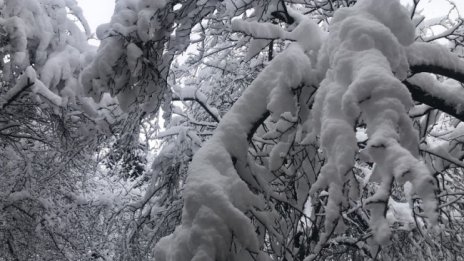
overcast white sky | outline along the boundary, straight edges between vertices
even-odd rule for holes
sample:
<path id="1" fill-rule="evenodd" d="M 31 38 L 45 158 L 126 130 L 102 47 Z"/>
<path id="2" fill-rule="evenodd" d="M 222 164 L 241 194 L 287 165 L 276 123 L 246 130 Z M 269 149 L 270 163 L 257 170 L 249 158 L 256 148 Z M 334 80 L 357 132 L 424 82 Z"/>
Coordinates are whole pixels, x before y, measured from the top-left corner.
<path id="1" fill-rule="evenodd" d="M 84 15 L 88 22 L 93 32 L 95 32 L 96 27 L 101 24 L 109 22 L 114 10 L 114 6 L 115 0 L 77 0 L 79 6 L 83 9 Z"/>

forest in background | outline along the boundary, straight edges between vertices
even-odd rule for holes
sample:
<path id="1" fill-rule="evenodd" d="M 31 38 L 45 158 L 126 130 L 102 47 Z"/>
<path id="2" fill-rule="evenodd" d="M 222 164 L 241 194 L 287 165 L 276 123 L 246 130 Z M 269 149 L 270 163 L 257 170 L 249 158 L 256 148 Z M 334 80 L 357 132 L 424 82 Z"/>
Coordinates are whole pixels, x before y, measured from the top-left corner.
<path id="1" fill-rule="evenodd" d="M 464 252 L 464 143 L 464 17 L 461 0 L 444 0 L 439 10 L 447 10 L 443 16 L 427 17 L 431 1 L 333 0 L 118 0 L 111 20 L 92 33 L 76 0 L 1 0 L 0 11 L 0 260 L 93 260 L 222 261 L 319 260 L 463 260 Z M 101 42 L 99 48 L 88 44 L 88 40 L 97 37 Z"/>

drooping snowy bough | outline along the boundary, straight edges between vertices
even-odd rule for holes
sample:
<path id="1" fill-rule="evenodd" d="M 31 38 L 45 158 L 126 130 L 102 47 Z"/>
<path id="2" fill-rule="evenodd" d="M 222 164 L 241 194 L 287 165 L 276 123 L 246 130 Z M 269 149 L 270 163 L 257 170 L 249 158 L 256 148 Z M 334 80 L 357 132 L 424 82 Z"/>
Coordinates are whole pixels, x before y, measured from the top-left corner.
<path id="1" fill-rule="evenodd" d="M 391 223 L 387 214 L 391 204 L 392 189 L 401 190 L 410 201 L 411 209 L 419 202 L 423 217 L 421 228 L 433 234 L 439 217 L 437 196 L 438 186 L 429 166 L 422 160 L 419 148 L 419 135 L 408 112 L 414 106 L 413 97 L 423 97 L 419 101 L 430 105 L 441 100 L 450 100 L 444 108 L 452 115 L 460 115 L 460 97 L 445 96 L 447 91 L 433 91 L 434 86 L 425 85 L 419 75 L 411 77 L 411 72 L 432 72 L 460 80 L 464 69 L 461 61 L 439 47 L 429 44 L 414 44 L 415 30 L 407 10 L 396 1 L 364 0 L 349 8 L 342 8 L 335 13 L 327 36 L 319 30 L 318 26 L 289 8 L 287 12 L 295 22 L 285 30 L 278 26 L 234 20 L 231 28 L 261 40 L 280 38 L 295 41 L 269 64 L 222 119 L 212 138 L 194 156 L 185 188 L 182 223 L 173 234 L 161 240 L 156 247 L 156 260 L 272 260 L 276 257 L 282 257 L 286 260 L 316 260 L 329 244 L 346 244 L 361 249 L 368 258 L 378 256 L 382 246 L 388 246 L 392 235 Z M 264 121 L 270 130 L 258 140 L 269 149 L 269 159 L 257 162 L 246 156 L 251 141 Z M 357 239 L 346 237 L 350 213 L 357 213 L 358 225 L 365 223 L 372 231 Z M 354 168 L 360 164 L 374 165 L 362 181 L 356 174 Z M 368 141 L 359 147 L 359 125 L 363 130 Z M 366 197 L 365 187 L 367 180 L 376 184 Z M 308 231 L 301 227 L 302 220 L 312 223 Z M 291 180 L 292 191 L 281 190 Z M 321 149 L 324 159 L 314 160 Z M 265 141 L 278 139 L 274 146 Z M 298 153 L 304 151 L 304 156 L 300 158 Z"/>
<path id="2" fill-rule="evenodd" d="M 377 243 L 386 244 L 390 236 L 390 228 L 385 216 L 393 181 L 399 184 L 412 183 L 413 189 L 408 193 L 417 193 L 424 200 L 423 207 L 432 224 L 437 221 L 437 204 L 434 193 L 437 188 L 434 178 L 419 157 L 419 146 L 417 134 L 407 113 L 413 104 L 409 91 L 400 81 L 406 79 L 409 68 L 405 47 L 413 43 L 414 37 L 414 29 L 406 11 L 398 3 L 392 2 L 381 4 L 375 1 L 362 1 L 357 4 L 355 8 L 339 11 L 334 18 L 329 37 L 330 41 L 325 45 L 319 62 L 328 69 L 316 96 L 313 112 L 315 119 L 315 128 L 321 139 L 321 146 L 324 150 L 327 160 L 316 183 L 310 190 L 323 189 L 328 186 L 329 195 L 326 213 L 325 236 L 330 235 L 339 222 L 340 210 L 349 207 L 348 200 L 359 196 L 359 186 L 351 171 L 358 148 L 354 129 L 359 121 L 364 122 L 369 139 L 365 148 L 359 153 L 363 160 L 376 164 L 370 179 L 380 182 L 377 191 L 363 203 L 370 212 L 370 225 Z"/>

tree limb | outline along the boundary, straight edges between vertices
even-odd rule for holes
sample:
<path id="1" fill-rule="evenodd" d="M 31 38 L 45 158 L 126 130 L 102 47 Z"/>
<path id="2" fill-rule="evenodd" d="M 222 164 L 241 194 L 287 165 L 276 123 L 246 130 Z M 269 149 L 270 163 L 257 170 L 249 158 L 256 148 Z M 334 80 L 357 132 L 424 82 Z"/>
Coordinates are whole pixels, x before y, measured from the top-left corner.
<path id="1" fill-rule="evenodd" d="M 406 50 L 410 67 L 411 73 L 415 74 L 423 72 L 431 73 L 440 75 L 460 81 L 458 82 L 464 83 L 464 61 L 444 47 L 443 46 L 426 43 L 417 42 L 407 47 Z"/>
<path id="2" fill-rule="evenodd" d="M 410 92 L 414 100 L 425 104 L 448 114 L 464 122 L 464 111 L 458 111 L 455 106 L 449 105 L 445 99 L 431 95 L 425 91 L 420 87 L 414 84 L 407 80 L 403 81 L 403 82 Z"/>
<path id="3" fill-rule="evenodd" d="M 436 65 L 426 64 L 418 64 L 410 66 L 411 73 L 415 74 L 424 72 L 441 75 L 446 77 L 451 78 L 462 83 L 464 83 L 464 72 L 458 71 L 452 68 L 445 67 Z"/>
<path id="4" fill-rule="evenodd" d="M 174 97 L 173 96 L 172 101 L 194 101 L 200 104 L 200 105 L 215 121 L 219 123 L 220 121 L 218 117 L 209 109 L 207 105 L 200 100 L 195 97 L 190 97 L 182 98 L 178 97 Z"/>
<path id="5" fill-rule="evenodd" d="M 444 76 L 455 80 L 461 83 L 464 83 L 464 61 L 452 53 L 443 46 L 420 43 L 415 43 L 407 48 L 408 57 L 408 61 L 410 65 L 410 70 L 412 74 L 425 73 L 430 73 Z M 442 111 L 464 122 L 464 112 L 457 109 L 457 105 L 449 105 L 450 101 L 427 92 L 424 89 L 408 80 L 403 81 L 403 82 L 409 90 L 414 100 L 425 104 Z"/>

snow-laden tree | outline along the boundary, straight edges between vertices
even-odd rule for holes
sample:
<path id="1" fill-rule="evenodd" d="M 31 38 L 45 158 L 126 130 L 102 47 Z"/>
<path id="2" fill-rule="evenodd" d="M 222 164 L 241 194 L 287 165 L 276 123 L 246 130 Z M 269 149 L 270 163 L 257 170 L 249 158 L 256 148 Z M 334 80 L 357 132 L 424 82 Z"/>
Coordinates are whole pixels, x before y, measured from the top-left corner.
<path id="1" fill-rule="evenodd" d="M 444 78 L 427 75 L 431 73 L 462 81 L 462 62 L 442 46 L 425 43 L 446 38 L 459 51 L 462 21 L 456 8 L 452 8 L 448 17 L 431 22 L 416 13 L 418 1 L 407 11 L 396 2 L 364 1 L 354 6 L 355 1 L 288 2 L 284 1 L 164 2 L 133 2 L 119 1 L 112 22 L 99 28 L 98 36 L 104 41 L 95 60 L 82 76 L 84 86 L 97 100 L 106 90 L 116 96 L 125 111 L 156 111 L 163 101 L 167 130 L 158 135 L 166 142 L 147 176 L 151 181 L 144 198 L 123 208 L 135 219 L 124 237 L 122 258 L 148 258 L 153 243 L 172 230 L 179 220 L 182 205 L 182 223 L 173 234 L 159 243 L 155 253 L 162 260 L 205 259 L 220 260 L 275 259 L 300 260 L 304 259 L 411 258 L 411 248 L 419 256 L 430 259 L 459 257 L 460 233 L 449 232 L 461 226 L 460 191 L 455 174 L 461 173 L 459 132 L 461 92 L 452 81 L 441 87 Z M 174 57 L 190 45 L 198 47 L 183 64 L 171 66 Z M 434 26 L 445 28 L 438 35 Z M 191 154 L 195 155 L 187 173 Z"/>
<path id="2" fill-rule="evenodd" d="M 90 34 L 80 10 L 73 0 L 4 0 L 1 4 L 2 85 L 0 91 L 0 154 L 2 171 L 0 177 L 0 257 L 15 260 L 39 259 L 62 260 L 261 260 L 458 259 L 462 256 L 463 216 L 462 196 L 464 192 L 462 136 L 464 64 L 462 60 L 462 20 L 452 0 L 448 16 L 430 19 L 420 14 L 420 1 L 414 1 L 406 8 L 396 1 L 367 0 L 355 1 L 338 0 L 306 1 L 261 0 L 187 1 L 118 0 L 112 20 L 96 30 L 101 43 L 98 50 L 85 43 Z M 145 170 L 146 154 L 153 158 L 151 170 Z M 163 128 L 157 117 L 161 107 L 164 115 Z"/>
<path id="3" fill-rule="evenodd" d="M 160 241 L 156 249 L 156 260 L 270 260 L 277 259 L 294 260 L 326 258 L 410 258 L 410 254 L 395 242 L 401 242 L 416 250 L 418 255 L 427 259 L 459 257 L 457 245 L 443 246 L 453 240 L 452 227 L 460 223 L 460 210 L 441 210 L 447 205 L 460 201 L 441 188 L 446 183 L 438 179 L 453 163 L 461 167 L 459 145 L 439 151 L 429 135 L 434 127 L 428 120 L 413 121 L 410 116 L 419 117 L 433 108 L 460 119 L 462 91 L 449 85 L 441 86 L 435 78 L 422 74 L 430 72 L 461 81 L 463 62 L 441 46 L 416 41 L 415 28 L 409 12 L 396 1 L 360 1 L 353 7 L 339 9 L 330 20 L 327 34 L 307 16 L 302 15 L 299 5 L 283 7 L 280 2 L 263 4 L 268 9 L 258 16 L 266 21 L 265 14 L 272 15 L 290 24 L 286 27 L 255 21 L 232 20 L 231 28 L 261 41 L 284 39 L 293 42 L 263 70 L 222 118 L 213 135 L 193 157 L 185 186 L 182 223 L 172 235 Z M 462 23 L 459 19 L 442 37 L 453 35 Z M 453 128 L 441 127 L 457 136 Z M 447 166 L 438 170 L 437 161 Z M 426 105 L 415 106 L 414 100 Z M 256 41 L 249 44 L 256 48 Z M 260 44 L 259 51 L 267 44 Z"/>

